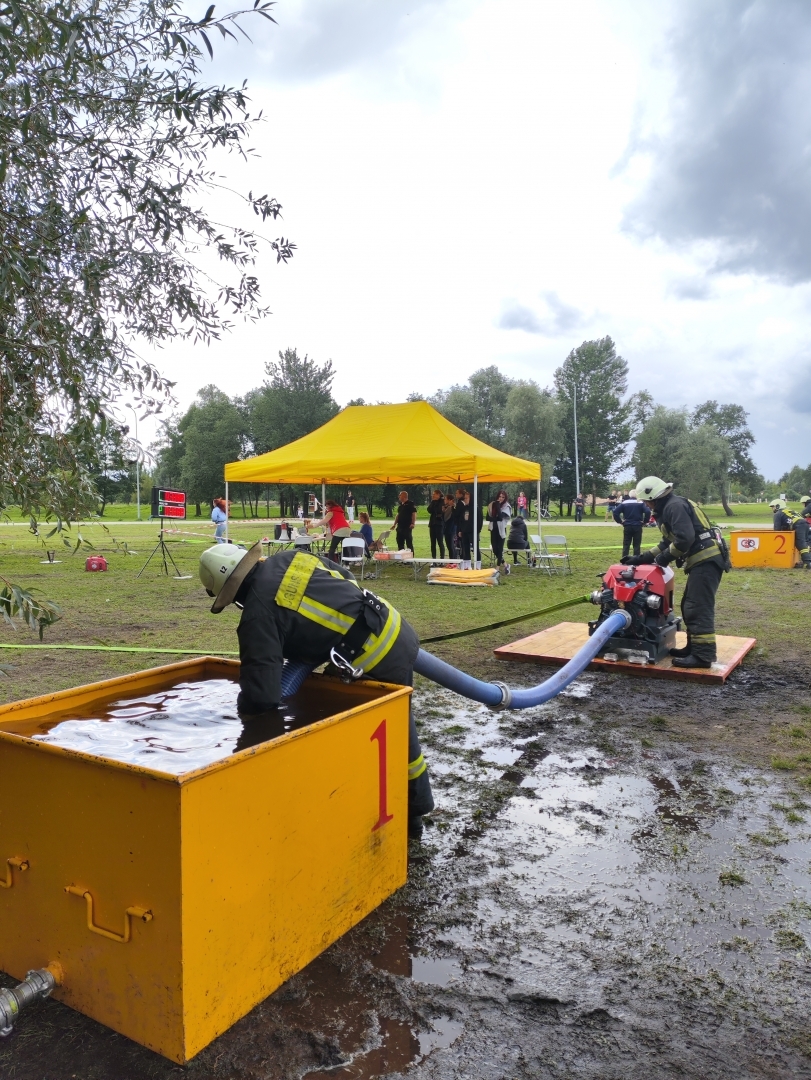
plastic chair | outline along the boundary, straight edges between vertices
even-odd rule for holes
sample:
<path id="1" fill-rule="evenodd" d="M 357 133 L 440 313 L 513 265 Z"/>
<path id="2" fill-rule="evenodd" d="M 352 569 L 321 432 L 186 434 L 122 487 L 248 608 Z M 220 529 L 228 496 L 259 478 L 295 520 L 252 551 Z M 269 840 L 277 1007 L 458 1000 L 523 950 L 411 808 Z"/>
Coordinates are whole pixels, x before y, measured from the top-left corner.
<path id="1" fill-rule="evenodd" d="M 564 563 L 567 570 L 571 573 L 571 565 L 566 536 L 562 535 L 548 535 L 543 538 L 540 558 L 549 566 L 550 571 L 555 568 L 555 563 Z M 562 548 L 562 551 L 550 551 L 550 546 L 554 548 Z"/>
<path id="2" fill-rule="evenodd" d="M 377 540 L 378 547 L 377 550 L 388 551 L 387 541 L 391 534 L 392 530 L 388 530 L 385 530 L 378 535 Z"/>
<path id="3" fill-rule="evenodd" d="M 340 563 L 342 567 L 350 568 L 360 566 L 361 576 L 362 581 L 364 577 L 365 559 L 365 540 L 361 537 L 347 537 L 342 540 L 341 549 L 341 556 Z"/>

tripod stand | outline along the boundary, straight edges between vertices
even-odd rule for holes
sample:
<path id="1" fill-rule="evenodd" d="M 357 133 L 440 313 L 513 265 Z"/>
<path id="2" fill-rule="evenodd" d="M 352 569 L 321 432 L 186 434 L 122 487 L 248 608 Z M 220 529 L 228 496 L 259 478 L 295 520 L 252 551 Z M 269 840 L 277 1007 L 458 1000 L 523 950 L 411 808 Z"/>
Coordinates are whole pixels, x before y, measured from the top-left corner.
<path id="1" fill-rule="evenodd" d="M 160 551 L 160 558 L 162 562 L 162 573 L 169 577 L 169 568 L 168 563 L 170 562 L 175 572 L 173 576 L 179 580 L 190 579 L 193 575 L 183 575 L 177 566 L 169 548 L 164 539 L 163 519 L 161 519 L 161 524 L 158 542 L 136 577 L 140 577 L 156 554 Z"/>

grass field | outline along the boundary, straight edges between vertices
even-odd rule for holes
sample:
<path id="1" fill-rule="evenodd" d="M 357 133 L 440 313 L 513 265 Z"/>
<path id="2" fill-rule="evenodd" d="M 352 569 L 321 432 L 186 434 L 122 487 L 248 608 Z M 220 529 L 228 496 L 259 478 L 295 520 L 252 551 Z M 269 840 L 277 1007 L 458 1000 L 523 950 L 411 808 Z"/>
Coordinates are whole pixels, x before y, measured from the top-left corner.
<path id="1" fill-rule="evenodd" d="M 171 661 L 157 649 L 193 649 L 217 653 L 236 650 L 237 609 L 231 608 L 215 617 L 197 576 L 198 557 L 208 544 L 213 528 L 193 520 L 181 524 L 184 531 L 168 536 L 173 554 L 186 580 L 162 576 L 155 559 L 140 578 L 136 577 L 158 537 L 154 523 L 111 526 L 87 525 L 80 535 L 92 545 L 72 554 L 69 549 L 57 550 L 58 564 L 44 564 L 45 548 L 21 526 L 0 525 L 0 573 L 61 604 L 64 618 L 46 633 L 47 643 L 122 645 L 145 650 L 137 653 L 69 652 L 0 649 L 0 660 L 9 670 L 0 681 L 0 699 L 9 701 Z M 572 550 L 573 573 L 550 576 L 521 566 L 496 589 L 450 589 L 414 582 L 410 567 L 387 564 L 384 580 L 372 586 L 391 600 L 424 638 L 480 625 L 547 606 L 592 591 L 601 572 L 620 555 L 621 533 L 615 525 L 584 527 L 562 523 L 553 527 L 567 536 Z M 811 575 L 798 571 L 754 571 L 735 571 L 724 578 L 718 600 L 718 631 L 758 637 L 762 656 L 805 659 L 811 623 Z M 492 657 L 492 648 L 565 619 L 586 620 L 595 610 L 585 605 L 502 630 L 436 646 L 436 653 L 474 673 L 492 677 L 504 666 Z M 0 623 L 0 642 L 29 645 L 37 639 L 24 626 L 16 630 Z M 262 522 L 233 525 L 236 540 L 250 542 L 266 535 Z M 108 573 L 85 573 L 84 560 L 91 550 L 105 554 L 109 565 Z M 416 555 L 430 555 L 426 526 L 416 528 Z M 659 533 L 649 529 L 651 545 Z"/>

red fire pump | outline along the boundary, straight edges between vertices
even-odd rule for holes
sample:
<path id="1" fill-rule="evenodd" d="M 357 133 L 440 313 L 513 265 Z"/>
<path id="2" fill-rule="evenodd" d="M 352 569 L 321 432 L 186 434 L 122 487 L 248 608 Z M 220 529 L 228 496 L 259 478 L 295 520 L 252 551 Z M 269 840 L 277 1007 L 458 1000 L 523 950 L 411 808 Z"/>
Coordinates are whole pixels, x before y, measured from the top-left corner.
<path id="1" fill-rule="evenodd" d="M 650 564 L 634 567 L 615 564 L 602 577 L 603 586 L 591 594 L 591 602 L 600 606 L 600 614 L 596 620 L 589 622 L 590 636 L 617 608 L 625 608 L 631 617 L 630 626 L 610 638 L 599 655 L 605 658 L 628 659 L 643 663 L 655 663 L 669 655 L 669 650 L 676 646 L 676 634 L 682 621 L 673 614 L 674 573 L 671 568 Z"/>

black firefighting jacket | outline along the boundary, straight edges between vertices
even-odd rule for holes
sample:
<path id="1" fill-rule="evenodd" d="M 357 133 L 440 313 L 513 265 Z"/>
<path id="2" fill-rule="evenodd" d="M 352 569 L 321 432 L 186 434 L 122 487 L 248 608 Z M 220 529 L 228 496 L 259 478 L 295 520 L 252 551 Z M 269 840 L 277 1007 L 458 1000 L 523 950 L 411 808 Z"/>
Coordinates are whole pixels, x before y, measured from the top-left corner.
<path id="1" fill-rule="evenodd" d="M 688 572 L 694 565 L 716 557 L 722 562 L 721 552 L 711 529 L 710 523 L 703 511 L 691 500 L 671 493 L 653 503 L 656 516 L 663 538 L 654 550 L 658 563 L 665 564 L 674 560 Z"/>
<path id="2" fill-rule="evenodd" d="M 359 620 L 365 620 L 369 632 L 360 654 L 352 658 L 353 666 L 382 679 L 395 658 L 399 667 L 413 665 L 418 647 L 418 637 L 392 606 L 363 592 L 352 575 L 327 559 L 303 552 L 285 551 L 257 564 L 246 577 L 234 601 L 243 608 L 238 628 L 241 668 L 238 707 L 242 712 L 255 713 L 277 707 L 281 698 L 281 677 L 284 658 L 318 665 L 327 661 L 333 648 L 338 646 Z"/>

